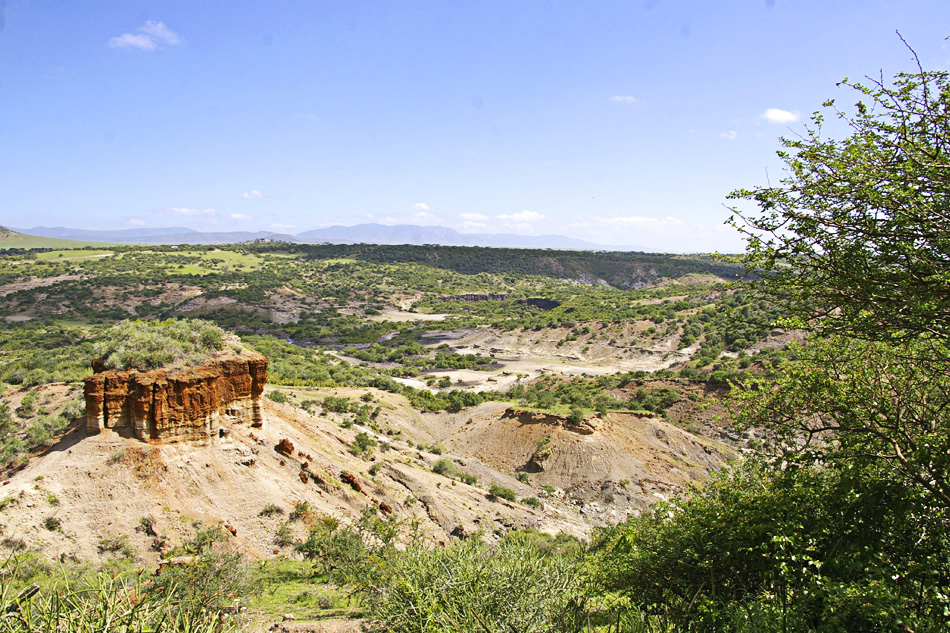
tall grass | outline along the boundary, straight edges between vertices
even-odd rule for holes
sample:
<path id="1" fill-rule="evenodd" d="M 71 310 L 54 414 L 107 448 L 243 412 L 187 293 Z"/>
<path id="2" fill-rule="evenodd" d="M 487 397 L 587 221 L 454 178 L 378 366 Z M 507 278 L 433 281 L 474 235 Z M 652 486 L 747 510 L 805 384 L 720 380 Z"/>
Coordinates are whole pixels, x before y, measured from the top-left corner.
<path id="1" fill-rule="evenodd" d="M 169 599 L 169 594 L 158 596 L 145 593 L 141 581 L 129 582 L 101 575 L 78 587 L 64 586 L 43 590 L 35 583 L 15 593 L 12 589 L 14 585 L 8 575 L 3 577 L 0 593 L 0 633 L 219 633 L 236 630 L 236 622 L 211 611 L 194 612 Z"/>

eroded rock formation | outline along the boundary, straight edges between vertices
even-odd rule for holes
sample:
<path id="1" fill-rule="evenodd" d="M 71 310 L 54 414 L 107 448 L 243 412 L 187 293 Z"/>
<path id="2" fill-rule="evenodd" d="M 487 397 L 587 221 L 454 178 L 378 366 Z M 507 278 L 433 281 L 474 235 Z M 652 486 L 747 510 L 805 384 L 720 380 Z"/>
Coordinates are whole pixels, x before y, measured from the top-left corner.
<path id="1" fill-rule="evenodd" d="M 260 400 L 267 378 L 268 359 L 262 354 L 245 351 L 240 355 L 217 359 L 197 367 L 143 372 L 132 370 L 107 370 L 97 361 L 93 362 L 94 374 L 85 377 L 85 396 L 88 433 L 93 434 L 105 429 L 126 430 L 139 439 L 152 442 L 163 442 L 187 440 L 209 440 L 220 432 L 220 423 L 225 422 L 261 427 L 263 423 Z"/>

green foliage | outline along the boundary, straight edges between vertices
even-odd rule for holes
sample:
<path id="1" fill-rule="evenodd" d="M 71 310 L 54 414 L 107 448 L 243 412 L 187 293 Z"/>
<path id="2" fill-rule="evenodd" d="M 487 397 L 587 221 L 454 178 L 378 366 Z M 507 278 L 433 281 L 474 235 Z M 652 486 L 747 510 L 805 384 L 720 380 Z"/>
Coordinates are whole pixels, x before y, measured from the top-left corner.
<path id="1" fill-rule="evenodd" d="M 663 618 L 673 627 L 697 631 L 742 630 L 823 631 L 939 631 L 950 627 L 950 599 L 944 590 L 950 580 L 950 385 L 947 381 L 950 365 L 950 230 L 945 201 L 950 74 L 923 71 L 898 75 L 892 87 L 873 81 L 870 87 L 844 82 L 870 103 L 857 103 L 853 116 L 834 110 L 851 128 L 844 141 L 823 136 L 821 114 L 804 136 L 783 141 L 787 177 L 778 185 L 732 194 L 758 203 L 758 211 L 737 211 L 733 224 L 747 235 L 748 251 L 740 260 L 758 279 L 758 319 L 815 330 L 815 334 L 780 358 L 771 358 L 767 376 L 744 381 L 731 406 L 739 424 L 767 431 L 762 453 L 691 493 L 691 498 L 656 506 L 653 513 L 601 533 L 592 567 L 603 591 L 620 593 L 636 608 Z M 709 380 L 724 381 L 731 371 L 718 358 L 729 345 L 723 328 L 705 332 L 697 368 L 715 362 Z M 697 339 L 702 309 L 686 331 Z M 755 338 L 737 331 L 740 346 Z M 755 294 L 737 312 L 757 303 Z M 760 357 L 736 362 L 750 367 Z"/>
<path id="2" fill-rule="evenodd" d="M 471 486 L 477 483 L 477 477 L 461 470 L 457 467 L 452 459 L 448 458 L 441 458 L 434 463 L 432 470 L 436 473 L 452 479 L 456 479 Z"/>
<path id="3" fill-rule="evenodd" d="M 372 454 L 372 448 L 377 446 L 377 442 L 368 434 L 364 432 L 358 432 L 355 437 L 352 452 L 356 455 L 363 455 Z"/>
<path id="4" fill-rule="evenodd" d="M 299 520 L 309 522 L 315 514 L 308 502 L 304 501 L 296 501 L 292 510 L 288 517 L 290 521 L 297 521 Z"/>
<path id="5" fill-rule="evenodd" d="M 937 622 L 950 623 L 943 612 L 950 604 L 940 588 L 950 579 L 950 554 L 946 511 L 931 507 L 922 513 L 920 490 L 906 487 L 890 478 L 885 470 L 815 467 L 792 468 L 781 471 L 750 462 L 721 474 L 690 497 L 656 507 L 652 515 L 600 532 L 596 543 L 597 578 L 602 591 L 618 591 L 649 612 L 665 614 L 674 625 L 703 630 L 720 630 L 743 613 L 755 613 L 766 621 L 793 622 L 792 630 L 836 631 L 897 630 L 903 621 L 914 630 L 933 630 Z"/>
<path id="6" fill-rule="evenodd" d="M 844 112 L 831 100 L 824 104 L 831 114 L 848 125 L 852 134 L 840 141 L 823 134 L 823 114 L 815 114 L 805 136 L 782 140 L 786 175 L 778 185 L 734 192 L 731 197 L 753 200 L 758 210 L 736 210 L 732 224 L 747 236 L 747 252 L 737 260 L 753 273 L 766 272 L 761 279 L 769 298 L 809 327 L 871 340 L 901 340 L 926 334 L 950 339 L 950 217 L 946 212 L 948 109 L 950 105 L 950 72 L 922 71 L 898 74 L 891 85 L 872 79 L 868 85 L 844 81 L 859 97 L 852 113 Z"/>
<path id="7" fill-rule="evenodd" d="M 328 411 L 340 413 L 346 413 L 350 411 L 353 403 L 346 397 L 328 396 L 323 399 L 323 408 Z"/>
<path id="8" fill-rule="evenodd" d="M 140 577 L 116 576 L 103 573 L 81 578 L 77 583 L 59 582 L 43 588 L 36 584 L 24 586 L 24 567 L 21 558 L 6 562 L 5 580 L 0 587 L 0 610 L 5 614 L 0 629 L 6 633 L 37 633 L 44 632 L 71 633 L 127 633 L 131 631 L 151 631 L 155 633 L 224 633 L 237 629 L 235 620 L 213 611 L 195 612 L 177 601 L 169 594 L 161 595 L 147 591 Z"/>
<path id="9" fill-rule="evenodd" d="M 785 365 L 772 381 L 754 380 L 734 396 L 732 406 L 737 423 L 743 426 L 767 425 L 778 448 L 783 449 L 786 459 L 810 461 L 818 457 L 861 465 L 876 461 L 886 463 L 900 480 L 927 490 L 936 502 L 950 509 L 950 348 L 933 340 L 895 343 L 870 342 L 833 336 L 811 341 L 798 350 L 797 358 Z"/>
<path id="10" fill-rule="evenodd" d="M 193 539 L 176 548 L 172 553 L 185 558 L 161 568 L 146 592 L 156 599 L 171 599 L 178 603 L 180 608 L 196 617 L 203 613 L 229 606 L 247 597 L 254 589 L 249 568 L 243 554 L 227 546 L 225 533 L 220 527 L 213 527 L 199 530 Z"/>
<path id="11" fill-rule="evenodd" d="M 433 472 L 448 477 L 456 477 L 458 474 L 458 470 L 453 461 L 448 458 L 441 458 L 435 462 L 432 468 Z"/>
<path id="12" fill-rule="evenodd" d="M 258 516 L 265 517 L 284 514 L 284 510 L 275 504 L 270 503 L 265 505 L 259 513 Z"/>
<path id="13" fill-rule="evenodd" d="M 15 411 L 18 417 L 23 418 L 21 419 L 31 418 L 35 415 L 36 399 L 35 394 L 31 392 L 23 396 L 19 405 Z"/>
<path id="14" fill-rule="evenodd" d="M 491 497 L 504 499 L 512 502 L 516 501 L 516 493 L 512 490 L 493 482 L 490 484 L 489 493 Z"/>
<path id="15" fill-rule="evenodd" d="M 288 399 L 286 394 L 282 391 L 276 390 L 272 390 L 267 392 L 266 396 L 271 400 L 275 402 L 283 404 L 287 403 Z"/>
<path id="16" fill-rule="evenodd" d="M 467 632 L 577 630 L 580 621 L 581 581 L 577 551 L 565 541 L 538 535 L 504 539 L 494 548 L 487 547 L 478 539 L 453 540 L 446 548 L 434 548 L 409 527 L 391 519 L 380 519 L 369 505 L 355 525 L 343 526 L 333 519 L 318 521 L 307 541 L 297 546 L 297 550 L 338 581 L 348 583 L 362 600 L 366 614 L 386 631 L 436 631 L 447 630 Z M 406 547 L 396 547 L 400 534 L 409 541 Z"/>
<path id="17" fill-rule="evenodd" d="M 571 408 L 568 420 L 571 424 L 578 425 L 584 422 L 584 409 L 578 406 L 575 406 Z"/>
<path id="18" fill-rule="evenodd" d="M 578 629 L 580 578 L 573 560 L 559 556 L 546 556 L 533 546 L 515 542 L 503 542 L 495 548 L 489 548 L 476 539 L 453 541 L 451 546 L 444 549 L 412 547 L 391 562 L 392 569 L 376 593 L 367 586 L 363 589 L 369 614 L 387 630 L 397 632 L 447 630 L 465 632 L 505 631 L 534 632 Z"/>
<path id="19" fill-rule="evenodd" d="M 196 365 L 206 361 L 212 353 L 223 349 L 225 333 L 220 328 L 209 322 L 193 319 L 159 321 L 123 321 L 108 331 L 96 346 L 95 351 L 106 367 L 121 369 L 135 369 L 143 371 L 171 365 Z"/>

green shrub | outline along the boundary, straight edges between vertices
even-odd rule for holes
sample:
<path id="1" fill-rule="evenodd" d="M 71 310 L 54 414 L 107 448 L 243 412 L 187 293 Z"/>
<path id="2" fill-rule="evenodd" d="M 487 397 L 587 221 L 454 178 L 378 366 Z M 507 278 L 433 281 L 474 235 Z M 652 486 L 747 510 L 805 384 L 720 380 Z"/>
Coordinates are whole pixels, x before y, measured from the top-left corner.
<path id="1" fill-rule="evenodd" d="M 285 547 L 293 544 L 294 541 L 289 521 L 285 521 L 279 526 L 275 532 L 274 543 L 279 547 Z"/>
<path id="2" fill-rule="evenodd" d="M 274 402 L 283 404 L 288 401 L 286 394 L 284 392 L 276 390 L 272 390 L 267 393 L 267 397 Z"/>
<path id="3" fill-rule="evenodd" d="M 521 499 L 521 503 L 528 506 L 536 509 L 540 508 L 541 504 L 538 498 L 533 496 L 531 497 L 526 497 Z"/>
<path id="4" fill-rule="evenodd" d="M 388 631 L 403 632 L 426 630 L 466 633 L 484 633 L 488 631 L 512 631 L 535 633 L 545 631 L 578 630 L 580 623 L 580 576 L 574 559 L 562 556 L 547 556 L 530 544 L 503 542 L 493 549 L 486 546 L 478 539 L 453 540 L 452 545 L 443 549 L 431 549 L 417 545 L 385 563 L 392 569 L 381 579 L 376 578 L 377 587 L 361 586 L 368 615 Z"/>
<path id="5" fill-rule="evenodd" d="M 195 319 L 159 321 L 123 321 L 105 332 L 95 347 L 95 352 L 107 368 L 146 370 L 167 366 L 197 365 L 207 361 L 211 354 L 223 349 L 226 336 L 225 332 L 212 323 Z"/>
<path id="6" fill-rule="evenodd" d="M 435 462 L 432 468 L 433 472 L 453 479 L 459 475 L 459 471 L 452 460 L 448 458 L 441 458 Z"/>
<path id="7" fill-rule="evenodd" d="M 284 510 L 278 506 L 272 503 L 268 503 L 259 513 L 259 516 L 263 517 L 267 517 L 275 515 L 282 515 L 284 512 Z"/>
<path id="8" fill-rule="evenodd" d="M 174 555 L 192 555 L 189 559 L 180 564 L 168 565 L 159 570 L 146 592 L 155 599 L 171 599 L 178 603 L 181 609 L 194 617 L 200 617 L 204 612 L 230 607 L 253 591 L 254 585 L 247 562 L 242 554 L 224 545 L 226 538 L 224 531 L 217 527 L 213 527 L 198 531 L 194 538 L 173 550 Z"/>
<path id="9" fill-rule="evenodd" d="M 356 456 L 365 455 L 372 452 L 373 447 L 377 446 L 377 442 L 368 434 L 364 432 L 358 432 L 355 437 L 352 451 Z"/>
<path id="10" fill-rule="evenodd" d="M 308 502 L 304 501 L 296 501 L 294 507 L 289 516 L 290 521 L 296 521 L 301 520 L 307 522 L 313 518 L 314 513 Z"/>
<path id="11" fill-rule="evenodd" d="M 491 497 L 504 499 L 512 502 L 516 501 L 516 493 L 512 490 L 492 482 L 489 489 L 489 493 Z"/>
<path id="12" fill-rule="evenodd" d="M 351 410 L 352 402 L 346 397 L 326 396 L 323 401 L 323 408 L 328 411 L 339 413 L 346 413 Z"/>

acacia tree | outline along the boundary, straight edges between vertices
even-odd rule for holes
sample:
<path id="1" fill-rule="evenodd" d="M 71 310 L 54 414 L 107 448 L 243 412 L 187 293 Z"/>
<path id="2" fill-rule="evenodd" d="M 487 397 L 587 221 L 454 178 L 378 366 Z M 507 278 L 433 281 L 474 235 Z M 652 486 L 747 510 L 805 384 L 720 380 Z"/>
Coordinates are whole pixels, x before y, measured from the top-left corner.
<path id="1" fill-rule="evenodd" d="M 754 209 L 736 210 L 731 222 L 746 236 L 748 251 L 737 259 L 759 278 L 753 287 L 790 316 L 783 324 L 812 332 L 772 375 L 744 383 L 732 393 L 732 412 L 740 424 L 769 428 L 780 459 L 752 457 L 693 491 L 691 498 L 658 505 L 653 513 L 606 531 L 594 542 L 600 588 L 621 592 L 647 613 L 662 614 L 683 630 L 881 631 L 885 630 L 944 631 L 950 622 L 950 417 L 950 132 L 950 76 L 918 69 L 916 73 L 897 75 L 893 82 L 849 83 L 861 98 L 850 115 L 829 102 L 824 105 L 851 128 L 845 139 L 825 138 L 821 113 L 801 137 L 782 140 L 786 175 L 777 185 L 733 192 L 732 197 L 755 202 Z"/>
<path id="2" fill-rule="evenodd" d="M 879 79 L 863 83 L 841 82 L 860 95 L 852 114 L 838 108 L 832 99 L 823 106 L 850 127 L 851 135 L 841 140 L 823 137 L 824 115 L 819 112 L 812 117 L 812 126 L 800 137 L 782 139 L 783 150 L 778 153 L 787 169 L 779 185 L 736 190 L 729 197 L 754 201 L 758 208 L 750 212 L 734 208 L 729 223 L 746 236 L 747 252 L 738 259 L 751 272 L 760 273 L 766 293 L 797 319 L 797 324 L 822 331 L 875 340 L 905 340 L 927 335 L 950 339 L 950 118 L 950 76 L 947 72 L 918 70 L 914 73 L 900 73 L 889 86 Z"/>
<path id="3" fill-rule="evenodd" d="M 737 395 L 736 415 L 741 424 L 766 426 L 778 433 L 784 456 L 803 455 L 806 459 L 886 462 L 902 477 L 928 491 L 931 502 L 950 509 L 950 154 L 950 74 L 923 70 L 897 75 L 891 85 L 876 79 L 867 84 L 844 82 L 861 97 L 850 114 L 828 101 L 824 105 L 849 126 L 851 134 L 842 140 L 823 137 L 823 114 L 815 113 L 812 126 L 800 137 L 782 140 L 786 175 L 778 185 L 733 192 L 732 198 L 755 201 L 757 210 L 736 212 L 730 222 L 746 236 L 747 252 L 738 260 L 760 276 L 760 292 L 791 315 L 788 324 L 815 332 L 798 352 L 798 359 L 784 367 L 773 384 L 754 384 Z"/>

